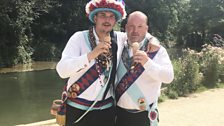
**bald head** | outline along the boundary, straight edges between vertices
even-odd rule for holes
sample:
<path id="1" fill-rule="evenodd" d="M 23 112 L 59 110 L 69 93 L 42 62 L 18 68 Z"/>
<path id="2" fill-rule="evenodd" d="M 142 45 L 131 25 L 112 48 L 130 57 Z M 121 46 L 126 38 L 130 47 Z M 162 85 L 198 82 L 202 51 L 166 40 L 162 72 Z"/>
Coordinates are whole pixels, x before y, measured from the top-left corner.
<path id="1" fill-rule="evenodd" d="M 143 12 L 139 11 L 135 11 L 133 12 L 130 14 L 129 14 L 128 18 L 127 23 L 131 20 L 133 20 L 133 18 L 137 18 L 143 21 L 145 21 L 146 26 L 148 22 L 148 18 Z"/>
<path id="2" fill-rule="evenodd" d="M 148 28 L 147 21 L 148 20 L 147 16 L 143 13 L 139 11 L 134 11 L 136 12 L 131 13 L 128 18 L 126 26 L 125 26 L 127 34 L 128 40 L 130 43 L 130 44 L 134 42 L 140 42 L 144 39 L 147 32 L 148 32 Z"/>

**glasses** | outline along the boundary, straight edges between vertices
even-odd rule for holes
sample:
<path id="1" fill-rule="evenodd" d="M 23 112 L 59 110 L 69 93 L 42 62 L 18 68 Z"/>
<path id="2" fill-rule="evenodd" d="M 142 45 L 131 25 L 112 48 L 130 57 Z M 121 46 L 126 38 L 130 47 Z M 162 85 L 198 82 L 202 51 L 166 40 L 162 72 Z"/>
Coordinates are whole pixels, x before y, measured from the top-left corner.
<path id="1" fill-rule="evenodd" d="M 107 16 L 103 14 L 99 14 L 96 16 L 102 19 L 104 19 L 115 20 L 115 16 L 114 15 L 108 16 Z"/>

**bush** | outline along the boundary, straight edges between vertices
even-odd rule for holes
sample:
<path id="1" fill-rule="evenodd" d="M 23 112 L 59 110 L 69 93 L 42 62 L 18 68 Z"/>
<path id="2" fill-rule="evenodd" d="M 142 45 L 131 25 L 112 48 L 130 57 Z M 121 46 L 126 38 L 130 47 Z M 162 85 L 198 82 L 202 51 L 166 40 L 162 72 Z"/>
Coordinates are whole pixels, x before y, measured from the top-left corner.
<path id="1" fill-rule="evenodd" d="M 198 59 L 198 54 L 193 51 L 185 50 L 183 56 L 177 60 L 174 60 L 173 63 L 174 70 L 175 76 L 174 80 L 171 85 L 168 86 L 166 93 L 169 98 L 175 98 L 179 96 L 185 96 L 196 91 L 200 86 L 201 78 L 199 71 L 199 65 L 196 59 Z"/>
<path id="2" fill-rule="evenodd" d="M 167 98 L 167 96 L 166 95 L 162 93 L 158 99 L 158 103 L 164 102 Z"/>
<path id="3" fill-rule="evenodd" d="M 168 86 L 166 91 L 166 95 L 170 98 L 176 98 L 179 96 L 185 96 L 196 91 L 201 87 L 205 87 L 209 88 L 220 87 L 220 84 L 222 84 L 224 79 L 224 48 L 222 47 L 214 47 L 210 45 L 204 45 L 202 51 L 200 52 L 199 53 L 193 50 L 184 50 L 182 55 L 181 58 L 173 60 L 173 64 L 175 76 L 174 80 L 171 85 Z"/>
<path id="4" fill-rule="evenodd" d="M 16 58 L 15 57 L 14 62 L 15 64 L 22 63 L 24 64 L 31 63 L 32 59 L 31 60 L 31 56 L 33 52 L 32 53 L 32 48 L 28 47 L 30 48 L 27 47 L 27 48 L 23 46 L 18 46 L 17 48 L 18 52 Z"/>
<path id="5" fill-rule="evenodd" d="M 222 75 L 224 75 L 224 48 L 220 47 L 214 47 L 210 45 L 204 45 L 202 51 L 200 53 L 201 58 L 200 63 L 200 69 L 204 76 L 203 82 L 204 86 L 208 87 L 209 88 L 217 87 L 218 82 L 221 82 L 223 80 Z"/>
<path id="6" fill-rule="evenodd" d="M 173 62 L 174 73 L 175 77 L 173 81 L 169 86 L 168 84 L 167 91 L 166 89 L 165 93 L 168 97 L 172 99 L 176 99 L 178 96 L 178 90 L 177 90 L 180 83 L 181 83 L 180 80 L 182 73 L 180 59 L 178 60 L 173 60 L 172 64 Z"/>

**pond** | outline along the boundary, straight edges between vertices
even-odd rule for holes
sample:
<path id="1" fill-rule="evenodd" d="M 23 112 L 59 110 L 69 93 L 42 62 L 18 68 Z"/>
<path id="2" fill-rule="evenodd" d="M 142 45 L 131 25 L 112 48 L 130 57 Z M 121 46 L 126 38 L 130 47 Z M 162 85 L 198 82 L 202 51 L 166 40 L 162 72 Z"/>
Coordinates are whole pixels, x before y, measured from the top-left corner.
<path id="1" fill-rule="evenodd" d="M 45 70 L 26 72 L 20 72 L 0 73 L 0 102 L 1 100 L 0 109 L 0 126 L 10 126 L 14 125 L 30 123 L 38 121 L 41 121 L 54 118 L 54 117 L 50 115 L 50 108 L 53 100 L 61 97 L 60 94 L 65 83 L 65 80 L 60 79 L 60 78 L 54 69 L 50 70 Z"/>

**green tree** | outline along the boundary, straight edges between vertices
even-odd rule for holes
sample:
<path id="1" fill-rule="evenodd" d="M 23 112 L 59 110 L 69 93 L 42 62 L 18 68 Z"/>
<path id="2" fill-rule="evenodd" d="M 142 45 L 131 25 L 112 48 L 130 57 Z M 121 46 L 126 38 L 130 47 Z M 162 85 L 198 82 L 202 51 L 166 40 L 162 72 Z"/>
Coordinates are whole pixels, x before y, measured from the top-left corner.
<path id="1" fill-rule="evenodd" d="M 51 2 L 48 0 L 43 1 L 41 0 L 34 0 L 30 1 L 24 0 L 15 0 L 11 1 L 1 1 L 0 8 L 0 24 L 1 28 L 0 33 L 2 39 L 0 48 L 1 48 L 0 60 L 2 60 L 2 62 L 0 62 L 0 66 L 10 66 L 19 63 L 28 63 L 32 60 L 31 56 L 33 52 L 32 47 L 31 49 L 30 43 L 32 40 L 32 36 L 33 36 L 31 27 L 30 27 L 36 18 L 38 18 L 41 13 L 46 13 L 50 7 Z"/>
<path id="2" fill-rule="evenodd" d="M 207 0 L 190 0 L 189 3 L 189 8 L 187 9 L 187 13 L 185 13 L 182 17 L 183 19 L 179 28 L 178 41 L 179 45 L 184 45 L 188 47 L 192 47 L 201 48 L 201 45 L 205 43 L 205 42 L 209 42 L 212 37 L 213 34 L 220 34 L 222 37 L 224 34 L 224 28 L 223 30 L 224 24 L 224 1 L 222 0 L 211 0 L 213 1 Z M 201 36 L 201 39 L 199 39 L 194 35 L 197 34 Z"/>
<path id="3" fill-rule="evenodd" d="M 85 6 L 88 1 L 87 0 L 77 1 L 71 0 L 67 0 L 65 1 L 60 1 L 57 3 L 58 5 L 53 7 L 49 12 L 42 15 L 38 18 L 32 26 L 33 33 L 34 35 L 34 40 L 32 44 L 32 45 L 34 49 L 34 53 L 33 58 L 36 60 L 50 60 L 59 58 L 61 56 L 61 52 L 67 42 L 69 38 L 72 34 L 77 31 L 86 29 L 89 27 L 90 23 L 85 15 Z"/>

